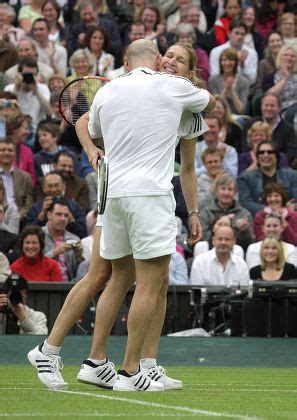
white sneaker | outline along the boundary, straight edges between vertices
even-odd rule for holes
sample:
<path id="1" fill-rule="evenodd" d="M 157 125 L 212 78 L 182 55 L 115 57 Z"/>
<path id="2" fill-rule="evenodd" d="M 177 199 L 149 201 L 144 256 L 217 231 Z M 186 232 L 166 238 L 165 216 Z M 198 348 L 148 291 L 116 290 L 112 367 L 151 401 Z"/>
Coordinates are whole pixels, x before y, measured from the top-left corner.
<path id="1" fill-rule="evenodd" d="M 99 365 L 94 364 L 91 360 L 84 360 L 81 368 L 77 376 L 77 380 L 81 382 L 90 384 L 95 385 L 102 388 L 112 389 L 114 384 L 116 380 L 117 373 L 114 367 L 114 364 L 106 359 L 106 363 Z"/>
<path id="2" fill-rule="evenodd" d="M 27 356 L 30 363 L 36 368 L 38 372 L 38 376 L 39 380 L 49 388 L 55 390 L 68 390 L 68 384 L 64 380 L 59 371 L 64 367 L 61 361 L 61 357 L 56 355 L 52 355 L 48 356 L 42 353 L 41 348 L 42 345 L 39 345 L 29 352 Z"/>
<path id="3" fill-rule="evenodd" d="M 183 382 L 179 380 L 171 378 L 167 376 L 166 371 L 162 366 L 155 366 L 148 369 L 147 370 L 147 374 L 150 378 L 158 383 L 159 383 L 163 384 L 164 388 L 164 390 L 178 390 L 183 388 Z"/>
<path id="4" fill-rule="evenodd" d="M 117 376 L 113 389 L 115 391 L 163 391 L 164 389 L 163 384 L 154 381 L 149 378 L 146 371 L 141 370 L 136 374 L 132 376 L 125 376 L 126 371 L 119 370 Z"/>

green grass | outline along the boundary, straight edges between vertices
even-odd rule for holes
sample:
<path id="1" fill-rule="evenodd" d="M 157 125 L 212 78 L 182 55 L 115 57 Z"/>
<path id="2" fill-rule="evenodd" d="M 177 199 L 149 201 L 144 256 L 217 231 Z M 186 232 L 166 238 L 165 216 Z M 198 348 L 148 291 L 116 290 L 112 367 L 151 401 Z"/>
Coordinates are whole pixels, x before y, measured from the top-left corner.
<path id="1" fill-rule="evenodd" d="M 281 419 L 297 419 L 297 369 L 259 368 L 221 368 L 197 367 L 193 368 L 173 367 L 168 369 L 169 375 L 184 380 L 184 389 L 180 391 L 169 391 L 157 393 L 117 393 L 78 383 L 75 379 L 78 370 L 78 366 L 66 366 L 63 371 L 63 376 L 69 383 L 69 392 L 55 392 L 46 390 L 38 380 L 34 370 L 30 366 L 16 365 L 1 365 L 0 370 L 0 417 L 19 418 L 73 418 L 77 419 L 91 417 L 114 419 L 147 418 L 159 417 L 164 418 L 203 418 L 223 416 L 224 419 L 238 419 L 251 418 L 276 420 Z"/>

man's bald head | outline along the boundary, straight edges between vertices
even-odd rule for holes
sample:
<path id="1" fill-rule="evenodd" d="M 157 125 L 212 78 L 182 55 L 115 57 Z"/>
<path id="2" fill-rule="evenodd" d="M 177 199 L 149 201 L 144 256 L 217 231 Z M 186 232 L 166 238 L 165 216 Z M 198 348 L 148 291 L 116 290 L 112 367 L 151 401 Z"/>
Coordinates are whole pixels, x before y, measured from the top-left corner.
<path id="1" fill-rule="evenodd" d="M 152 69 L 152 70 L 156 70 L 157 62 L 159 55 L 158 47 L 155 43 L 149 40 L 145 39 L 140 39 L 135 41 L 130 44 L 127 50 L 127 61 L 126 66 L 128 71 L 138 67 L 148 67 Z"/>

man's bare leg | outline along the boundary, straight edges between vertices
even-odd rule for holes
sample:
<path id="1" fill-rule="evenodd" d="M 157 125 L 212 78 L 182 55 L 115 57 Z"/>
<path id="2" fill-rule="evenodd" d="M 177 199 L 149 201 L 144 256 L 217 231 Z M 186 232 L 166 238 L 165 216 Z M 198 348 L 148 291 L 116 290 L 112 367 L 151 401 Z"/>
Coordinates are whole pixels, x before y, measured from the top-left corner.
<path id="1" fill-rule="evenodd" d="M 166 313 L 167 301 L 167 295 L 169 279 L 168 269 L 165 275 L 164 275 L 159 295 L 158 296 L 156 309 L 153 318 L 152 322 L 146 336 L 144 344 L 142 348 L 140 366 L 147 371 L 149 377 L 155 381 L 162 383 L 164 387 L 164 390 L 179 390 L 183 388 L 183 384 L 181 380 L 175 379 L 168 376 L 164 368 L 157 363 L 157 356 L 160 338 Z"/>
<path id="2" fill-rule="evenodd" d="M 128 317 L 128 338 L 125 356 L 123 364 L 123 369 L 129 374 L 133 374 L 138 370 L 140 361 L 142 348 L 149 328 L 150 328 L 156 307 L 158 296 L 160 292 L 162 278 L 168 266 L 170 256 L 164 256 L 148 260 L 135 260 L 136 278 L 136 286 Z"/>
<path id="3" fill-rule="evenodd" d="M 111 262 L 102 258 L 99 254 L 99 247 L 101 232 L 101 228 L 96 226 L 92 251 L 92 255 L 89 270 L 87 274 L 71 289 L 59 314 L 56 320 L 52 330 L 47 340 L 47 344 L 58 347 L 61 346 L 66 335 L 83 313 L 92 299 L 96 296 L 100 289 L 105 286 L 111 274 Z"/>
<path id="4" fill-rule="evenodd" d="M 163 277 L 162 283 L 159 294 L 158 293 L 157 303 L 151 324 L 147 332 L 141 353 L 141 359 L 152 359 L 156 360 L 157 356 L 160 338 L 165 318 L 167 305 L 168 276 L 168 271 Z"/>

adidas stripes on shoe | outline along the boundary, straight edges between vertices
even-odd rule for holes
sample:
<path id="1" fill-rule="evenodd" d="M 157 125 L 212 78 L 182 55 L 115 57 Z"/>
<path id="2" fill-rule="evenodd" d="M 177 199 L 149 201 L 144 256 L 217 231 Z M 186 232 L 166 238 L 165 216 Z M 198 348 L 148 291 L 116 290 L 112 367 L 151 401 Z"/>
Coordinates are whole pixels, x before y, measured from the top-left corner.
<path id="1" fill-rule="evenodd" d="M 63 367 L 62 361 L 60 356 L 56 355 L 46 355 L 42 353 L 42 343 L 29 352 L 27 356 L 30 363 L 37 369 L 38 373 L 38 377 L 40 381 L 50 389 L 55 390 L 67 390 L 68 384 L 64 380 L 60 372 Z"/>
<path id="2" fill-rule="evenodd" d="M 112 389 L 114 384 L 116 380 L 117 373 L 115 369 L 114 364 L 106 359 L 106 361 L 103 365 L 98 365 L 87 359 L 88 360 L 84 360 L 81 368 L 77 376 L 77 380 L 84 383 L 95 385 L 102 388 Z"/>
<path id="3" fill-rule="evenodd" d="M 156 382 L 148 377 L 147 372 L 143 370 L 139 370 L 135 375 L 130 375 L 126 372 L 122 370 L 119 370 L 117 376 L 113 389 L 115 391 L 163 391 L 164 387 L 163 384 Z"/>

